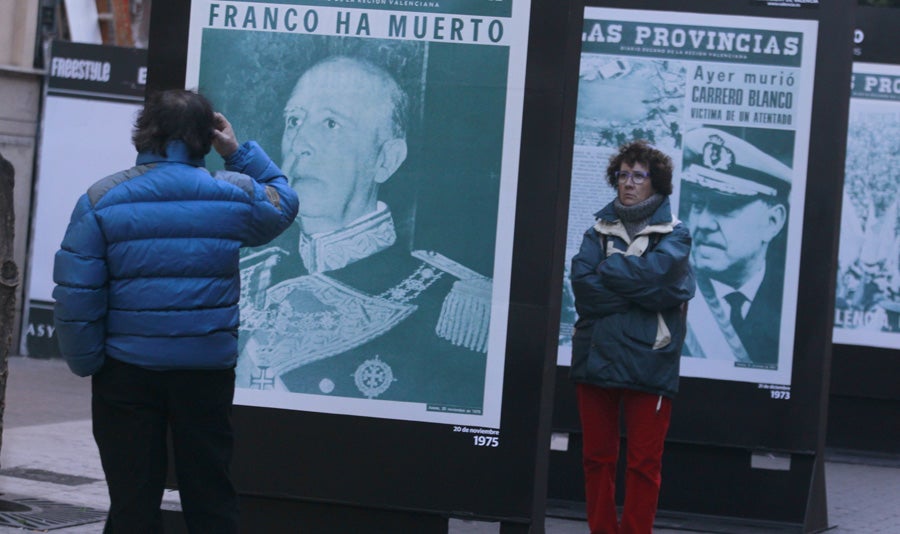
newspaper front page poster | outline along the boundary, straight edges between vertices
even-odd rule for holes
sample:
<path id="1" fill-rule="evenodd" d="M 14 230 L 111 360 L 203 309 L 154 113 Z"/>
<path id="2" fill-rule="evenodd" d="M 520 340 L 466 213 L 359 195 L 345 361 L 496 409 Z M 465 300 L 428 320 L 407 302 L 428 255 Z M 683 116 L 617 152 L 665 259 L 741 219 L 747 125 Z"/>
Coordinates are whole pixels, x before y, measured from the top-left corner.
<path id="1" fill-rule="evenodd" d="M 236 403 L 243 405 L 492 428 L 499 428 L 500 418 L 529 11 L 528 1 L 420 0 L 192 1 L 186 87 L 200 89 L 232 123 L 240 141 L 255 139 L 280 167 L 300 197 L 300 213 L 291 228 L 270 244 L 242 252 L 242 287 Z"/>
<path id="2" fill-rule="evenodd" d="M 900 348 L 900 218 L 900 113 L 900 65 L 854 63 L 851 92 L 836 292 L 833 343 L 895 349 Z"/>
<path id="3" fill-rule="evenodd" d="M 681 376 L 790 386 L 801 237 L 817 33 L 817 21 L 598 8 L 585 8 L 578 88 L 571 191 L 558 363 L 565 366 L 571 363 L 571 336 L 575 314 L 567 266 L 598 211 L 617 196 L 604 177 L 609 158 L 626 142 L 643 138 L 670 156 L 675 166 L 671 199 L 673 215 L 689 227 L 693 237 L 692 262 L 698 277 L 698 291 L 689 306 L 688 331 L 681 363 Z M 740 291 L 744 301 L 734 316 L 726 294 Z"/>

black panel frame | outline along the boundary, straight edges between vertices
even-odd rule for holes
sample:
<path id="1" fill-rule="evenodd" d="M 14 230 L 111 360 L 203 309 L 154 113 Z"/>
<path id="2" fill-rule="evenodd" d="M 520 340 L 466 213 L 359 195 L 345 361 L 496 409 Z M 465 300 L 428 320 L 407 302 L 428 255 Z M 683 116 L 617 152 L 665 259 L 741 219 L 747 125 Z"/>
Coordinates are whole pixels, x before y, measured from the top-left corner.
<path id="1" fill-rule="evenodd" d="M 754 522 L 776 522 L 805 531 L 827 528 L 823 461 L 832 347 L 831 342 L 839 219 L 845 148 L 855 2 L 849 0 L 818 4 L 809 9 L 778 8 L 763 2 L 719 2 L 715 0 L 685 0 L 675 4 L 661 0 L 574 1 L 569 33 L 582 26 L 584 6 L 813 20 L 819 21 L 807 182 L 800 267 L 790 400 L 772 399 L 770 392 L 757 384 L 684 377 L 674 407 L 664 458 L 664 483 L 660 498 L 660 515 L 671 513 L 694 515 L 702 522 L 712 515 Z M 569 368 L 561 366 L 557 373 L 557 393 L 554 411 L 554 432 L 578 432 L 579 425 L 573 387 L 565 378 Z M 566 109 L 565 154 L 572 153 L 580 42 L 568 54 Z M 791 476 L 751 468 L 752 452 L 772 453 L 791 457 Z M 581 476 L 564 489 L 565 482 L 551 472 L 553 484 L 548 496 L 552 503 L 565 499 L 565 495 L 578 495 Z M 579 451 L 571 448 L 564 453 L 551 452 L 551 469 L 560 468 L 570 473 Z M 738 498 L 740 494 L 764 495 L 768 498 Z M 568 176 L 572 166 L 569 160 L 563 176 Z M 729 495 L 728 499 L 716 500 L 714 495 Z M 580 436 L 569 443 L 579 444 Z"/>
<path id="2" fill-rule="evenodd" d="M 507 350 L 499 449 L 471 449 L 467 437 L 451 435 L 445 426 L 236 406 L 237 452 L 235 476 L 242 493 L 248 497 L 442 515 L 490 519 L 541 532 L 548 465 L 551 399 L 557 386 L 553 429 L 568 432 L 577 430 L 569 382 L 555 365 L 563 252 L 571 161 L 580 31 L 584 2 L 537 0 L 532 4 Z M 804 216 L 791 400 L 772 400 L 758 385 L 685 378 L 676 405 L 666 456 L 666 485 L 661 496 L 661 509 L 675 512 L 722 515 L 785 522 L 806 530 L 826 527 L 822 457 L 830 371 L 834 289 L 840 203 L 848 102 L 854 3 L 846 0 L 808 9 L 772 8 L 760 2 L 726 3 L 713 0 L 682 1 L 676 6 L 663 0 L 587 2 L 597 6 L 820 20 L 810 146 L 809 175 Z M 189 1 L 157 0 L 152 15 L 148 90 L 184 86 Z M 696 500 L 676 499 L 674 488 L 691 487 L 690 479 L 703 481 L 705 489 L 738 486 L 771 491 L 772 499 L 722 503 L 719 510 L 709 507 L 712 491 L 697 492 Z M 750 452 L 760 450 L 789 454 L 794 466 L 788 478 L 750 468 Z"/>
<path id="3" fill-rule="evenodd" d="M 826 446 L 831 451 L 861 455 L 900 456 L 900 428 L 885 426 L 885 421 L 900 421 L 900 390 L 897 386 L 897 378 L 900 374 L 900 358 L 896 349 L 837 344 L 833 348 L 832 373 Z M 856 24 L 858 38 L 854 48 L 854 61 L 900 65 L 900 48 L 896 44 L 896 33 L 900 23 L 900 8 L 874 7 L 861 6 L 857 9 Z"/>
<path id="4" fill-rule="evenodd" d="M 397 513 L 423 518 L 418 532 L 434 532 L 434 516 L 474 518 L 501 522 L 504 532 L 543 532 L 550 426 L 561 288 L 554 282 L 562 277 L 565 186 L 554 178 L 559 175 L 562 90 L 562 70 L 558 59 L 564 55 L 565 42 L 557 38 L 565 32 L 569 13 L 551 0 L 537 0 L 532 4 L 516 216 L 499 448 L 473 446 L 470 434 L 456 433 L 447 425 L 237 406 L 233 409 L 236 445 L 233 473 L 242 501 L 243 517 L 257 517 L 266 508 L 278 514 L 303 511 L 319 505 L 324 512 L 312 514 L 310 522 L 294 526 L 329 531 L 318 522 L 331 515 L 347 524 L 347 515 L 394 521 Z M 151 16 L 148 91 L 185 87 L 190 1 L 156 0 Z"/>

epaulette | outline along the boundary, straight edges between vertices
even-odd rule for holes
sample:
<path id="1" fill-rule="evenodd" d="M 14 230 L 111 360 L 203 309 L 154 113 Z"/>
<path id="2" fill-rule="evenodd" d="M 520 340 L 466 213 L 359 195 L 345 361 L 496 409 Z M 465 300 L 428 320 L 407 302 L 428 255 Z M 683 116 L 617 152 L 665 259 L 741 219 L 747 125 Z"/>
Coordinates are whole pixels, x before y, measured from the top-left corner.
<path id="1" fill-rule="evenodd" d="M 254 308 L 261 309 L 265 308 L 266 290 L 271 284 L 272 269 L 280 262 L 281 258 L 289 254 L 285 249 L 276 246 L 273 246 L 242 256 L 239 261 L 241 284 L 241 300 L 244 301 L 252 295 L 254 299 Z"/>
<path id="2" fill-rule="evenodd" d="M 435 331 L 438 336 L 455 345 L 486 354 L 491 312 L 492 280 L 434 251 L 415 250 L 411 254 L 416 258 L 457 278 L 444 301 Z"/>

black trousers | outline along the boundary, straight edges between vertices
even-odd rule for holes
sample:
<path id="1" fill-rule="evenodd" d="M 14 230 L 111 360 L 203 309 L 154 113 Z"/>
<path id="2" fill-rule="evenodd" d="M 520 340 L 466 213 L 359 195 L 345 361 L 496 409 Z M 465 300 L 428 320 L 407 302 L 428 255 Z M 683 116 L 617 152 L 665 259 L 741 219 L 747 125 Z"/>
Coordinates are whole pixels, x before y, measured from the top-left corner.
<path id="1" fill-rule="evenodd" d="M 192 370 L 152 371 L 108 358 L 102 369 L 92 377 L 92 402 L 93 430 L 110 493 L 110 504 L 105 533 L 162 533 L 161 503 L 167 470 L 167 431 L 171 431 L 175 466 L 184 517 L 190 533 L 237 533 L 238 515 L 237 496 L 230 477 L 230 466 L 233 448 L 231 413 L 235 376 L 233 370 Z"/>

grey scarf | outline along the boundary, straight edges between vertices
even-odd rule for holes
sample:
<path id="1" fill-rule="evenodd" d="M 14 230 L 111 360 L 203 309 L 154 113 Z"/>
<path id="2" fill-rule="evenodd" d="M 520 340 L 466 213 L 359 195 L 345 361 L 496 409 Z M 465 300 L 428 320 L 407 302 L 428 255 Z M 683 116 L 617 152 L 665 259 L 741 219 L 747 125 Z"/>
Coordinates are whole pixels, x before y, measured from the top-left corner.
<path id="1" fill-rule="evenodd" d="M 631 206 L 624 206 L 617 197 L 614 201 L 613 207 L 616 214 L 622 222 L 627 232 L 630 239 L 646 227 L 651 216 L 661 204 L 666 197 L 658 193 L 655 193 L 643 201 Z"/>

